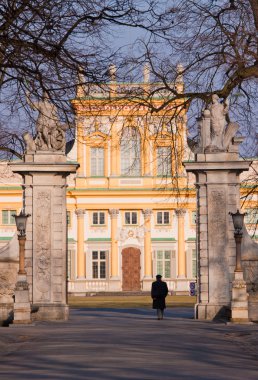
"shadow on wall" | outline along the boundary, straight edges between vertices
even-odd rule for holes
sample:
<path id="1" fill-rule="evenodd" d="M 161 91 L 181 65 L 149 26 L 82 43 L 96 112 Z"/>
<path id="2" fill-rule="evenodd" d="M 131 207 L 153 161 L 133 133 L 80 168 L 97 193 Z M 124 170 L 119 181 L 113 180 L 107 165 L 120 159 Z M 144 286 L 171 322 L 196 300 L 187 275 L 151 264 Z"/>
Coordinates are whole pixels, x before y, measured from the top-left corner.
<path id="1" fill-rule="evenodd" d="M 16 233 L 11 240 L 5 246 L 0 249 L 0 324 L 5 326 L 9 324 L 13 318 L 13 306 L 14 300 L 13 298 L 14 294 L 14 290 L 17 279 L 17 275 L 19 263 L 19 249 L 17 235 Z"/>

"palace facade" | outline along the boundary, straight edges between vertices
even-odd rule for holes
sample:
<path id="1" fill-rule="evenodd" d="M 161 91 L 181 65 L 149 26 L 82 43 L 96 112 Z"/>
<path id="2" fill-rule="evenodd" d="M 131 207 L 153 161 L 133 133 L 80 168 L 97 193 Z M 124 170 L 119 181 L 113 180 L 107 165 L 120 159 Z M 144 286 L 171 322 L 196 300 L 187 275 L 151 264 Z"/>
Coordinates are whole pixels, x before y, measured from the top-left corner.
<path id="1" fill-rule="evenodd" d="M 128 292 L 149 291 L 156 274 L 161 274 L 168 284 L 169 290 L 179 293 L 189 293 L 189 283 L 197 280 L 197 262 L 195 238 L 196 234 L 196 197 L 193 177 L 186 176 L 182 161 L 193 159 L 186 143 L 186 110 L 180 103 L 161 107 L 169 96 L 163 91 L 155 95 L 152 100 L 153 107 L 159 111 L 151 113 L 145 103 L 123 95 L 134 85 L 143 98 L 144 92 L 150 90 L 147 73 L 143 84 L 119 84 L 112 80 L 109 92 L 99 86 L 87 87 L 79 83 L 76 99 L 72 101 L 76 116 L 76 129 L 75 142 L 68 156 L 68 161 L 77 161 L 80 165 L 77 174 L 69 177 L 67 190 L 68 292 L 75 294 L 84 294 L 100 292 Z M 2 246 L 10 240 L 15 230 L 13 214 L 20 211 L 22 200 L 22 191 L 19 177 L 11 173 L 4 162 L 1 166 L 0 203 L 1 212 L 0 241 Z M 252 226 L 257 218 L 253 211 L 257 209 L 257 196 L 245 202 L 245 207 L 251 210 L 248 215 Z M 176 84 L 177 90 L 183 92 L 183 83 L 180 79 Z"/>

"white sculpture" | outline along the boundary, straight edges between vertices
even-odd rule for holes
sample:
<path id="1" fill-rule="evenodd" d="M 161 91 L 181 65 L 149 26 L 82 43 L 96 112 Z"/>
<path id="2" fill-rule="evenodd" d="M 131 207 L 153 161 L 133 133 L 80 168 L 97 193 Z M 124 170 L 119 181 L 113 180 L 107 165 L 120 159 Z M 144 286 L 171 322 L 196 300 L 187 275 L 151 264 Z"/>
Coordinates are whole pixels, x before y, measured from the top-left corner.
<path id="1" fill-rule="evenodd" d="M 229 122 L 227 125 L 227 116 L 229 109 L 229 103 L 227 99 L 221 103 L 219 99 L 218 95 L 214 94 L 212 97 L 212 102 L 209 107 L 202 112 L 202 117 L 197 119 L 198 121 L 198 140 L 196 141 L 189 138 L 187 140 L 189 146 L 193 153 L 215 153 L 224 152 L 228 151 L 230 144 L 232 144 L 233 138 L 239 128 L 238 124 L 234 122 Z"/>
<path id="2" fill-rule="evenodd" d="M 220 150 L 224 150 L 223 143 L 226 125 L 227 124 L 226 119 L 226 115 L 228 114 L 229 108 L 229 104 L 227 99 L 226 98 L 225 102 L 220 103 L 218 95 L 214 94 L 213 96 L 212 94 L 212 102 L 210 106 L 209 107 L 211 118 L 211 145 L 218 148 Z"/>
<path id="3" fill-rule="evenodd" d="M 36 129 L 37 133 L 34 142 L 37 150 L 49 150 L 54 151 L 59 150 L 63 150 L 66 142 L 65 137 L 65 132 L 63 132 L 67 129 L 67 125 L 63 125 L 59 122 L 57 109 L 55 105 L 51 103 L 47 92 L 45 90 L 41 101 L 31 101 L 27 94 L 27 101 L 30 107 L 38 111 L 39 112 L 38 117 L 36 123 Z M 31 139 L 28 138 L 28 133 L 25 136 L 25 141 L 28 150 L 32 150 L 33 145 Z"/>

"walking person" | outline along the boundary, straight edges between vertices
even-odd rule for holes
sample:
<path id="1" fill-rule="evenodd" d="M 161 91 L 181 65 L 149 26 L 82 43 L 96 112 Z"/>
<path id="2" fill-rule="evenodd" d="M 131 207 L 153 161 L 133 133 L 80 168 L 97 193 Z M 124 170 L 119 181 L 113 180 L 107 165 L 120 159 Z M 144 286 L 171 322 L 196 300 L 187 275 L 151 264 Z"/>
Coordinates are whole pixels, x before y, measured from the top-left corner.
<path id="1" fill-rule="evenodd" d="M 152 283 L 151 296 L 153 300 L 153 309 L 157 309 L 157 319 L 159 320 L 163 319 L 164 310 L 166 307 L 165 299 L 168 293 L 168 289 L 167 284 L 166 282 L 162 281 L 162 276 L 158 274 L 157 276 L 156 274 L 156 281 Z"/>

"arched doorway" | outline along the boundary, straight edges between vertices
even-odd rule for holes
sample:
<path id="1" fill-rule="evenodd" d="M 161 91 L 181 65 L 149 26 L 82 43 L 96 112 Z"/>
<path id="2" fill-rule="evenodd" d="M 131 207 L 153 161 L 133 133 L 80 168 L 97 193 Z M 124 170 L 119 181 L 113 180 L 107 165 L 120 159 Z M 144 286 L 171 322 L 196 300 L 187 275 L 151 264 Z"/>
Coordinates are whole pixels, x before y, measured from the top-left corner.
<path id="1" fill-rule="evenodd" d="M 139 249 L 131 247 L 129 247 L 122 250 L 122 290 L 125 291 L 140 291 L 141 289 L 140 276 L 140 255 L 141 253 Z"/>

